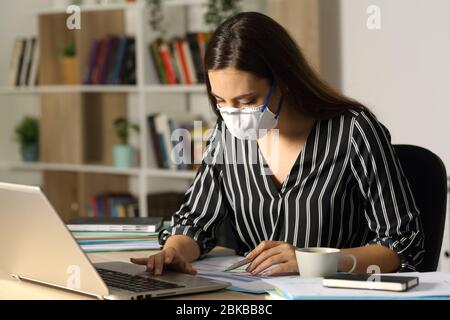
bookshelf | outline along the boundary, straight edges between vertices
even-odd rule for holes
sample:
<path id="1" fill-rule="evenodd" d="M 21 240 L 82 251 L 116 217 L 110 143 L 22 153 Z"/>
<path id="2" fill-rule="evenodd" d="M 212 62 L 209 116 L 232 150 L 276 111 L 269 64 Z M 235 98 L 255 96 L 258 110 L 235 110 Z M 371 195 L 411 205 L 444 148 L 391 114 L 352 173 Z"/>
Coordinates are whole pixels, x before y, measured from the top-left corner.
<path id="1" fill-rule="evenodd" d="M 1 168 L 14 172 L 42 172 L 43 188 L 50 200 L 64 220 L 88 214 L 85 205 L 93 195 L 106 192 L 125 192 L 133 190 L 138 200 L 140 216 L 147 216 L 147 196 L 151 179 L 167 179 L 188 183 L 196 176 L 194 171 L 153 168 L 150 164 L 149 155 L 150 138 L 147 118 L 153 95 L 174 95 L 182 97 L 186 102 L 186 110 L 190 110 L 190 94 L 202 95 L 206 93 L 205 85 L 165 85 L 152 83 L 145 73 L 150 62 L 148 52 L 148 40 L 145 28 L 147 21 L 146 5 L 142 0 L 133 4 L 82 5 L 82 29 L 72 31 L 62 28 L 67 17 L 66 8 L 48 8 L 36 11 L 38 22 L 38 37 L 40 41 L 40 69 L 38 86 L 22 87 L 0 86 L 0 96 L 34 96 L 40 101 L 41 147 L 41 163 L 7 162 L 0 163 Z M 90 46 L 94 38 L 100 38 L 111 34 L 122 36 L 133 36 L 136 44 L 136 85 L 84 85 L 81 78 L 75 85 L 64 85 L 58 69 L 58 44 L 71 41 L 76 43 L 81 77 L 85 71 L 80 68 L 88 63 Z M 131 111 L 137 120 L 141 130 L 137 144 L 139 152 L 138 164 L 134 167 L 122 169 L 112 166 L 112 147 L 117 141 L 112 125 L 113 119 L 121 116 L 128 117 Z M 205 0 L 165 0 L 162 4 L 172 8 L 186 10 L 187 6 L 205 3 Z M 132 178 L 135 187 L 129 186 Z M 205 103 L 205 112 L 210 107 Z M 130 99 L 136 102 L 130 104 Z"/>
<path id="2" fill-rule="evenodd" d="M 54 93 L 137 93 L 141 92 L 152 93 L 183 93 L 187 94 L 192 93 L 206 93 L 206 89 L 204 85 L 160 85 L 157 84 L 153 85 L 145 85 L 140 87 L 132 85 L 44 85 L 29 87 L 20 87 L 0 86 L 0 95 L 16 95 L 31 94 Z"/>
<path id="3" fill-rule="evenodd" d="M 101 165 L 85 165 L 53 163 L 45 163 L 41 162 L 37 163 L 11 162 L 2 162 L 0 166 L 4 169 L 20 171 L 45 171 L 68 172 L 93 173 L 101 173 L 115 175 L 120 175 L 137 176 L 143 174 L 149 177 L 169 178 L 178 179 L 193 179 L 195 176 L 195 171 L 187 170 L 152 169 L 132 168 L 118 168 L 113 166 Z"/>

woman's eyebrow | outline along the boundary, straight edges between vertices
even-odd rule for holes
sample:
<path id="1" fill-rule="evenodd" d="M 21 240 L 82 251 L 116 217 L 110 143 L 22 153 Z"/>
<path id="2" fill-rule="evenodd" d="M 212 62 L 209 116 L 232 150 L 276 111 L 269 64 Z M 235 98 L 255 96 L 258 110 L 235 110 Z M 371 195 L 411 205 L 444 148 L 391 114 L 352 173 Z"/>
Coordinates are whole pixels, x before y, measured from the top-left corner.
<path id="1" fill-rule="evenodd" d="M 247 97 L 255 95 L 255 93 L 254 92 L 250 92 L 245 94 L 244 94 L 234 97 L 233 100 L 238 100 L 243 98 L 247 98 Z M 216 93 L 211 92 L 212 95 L 217 98 L 223 100 L 222 98 L 215 94 Z"/>

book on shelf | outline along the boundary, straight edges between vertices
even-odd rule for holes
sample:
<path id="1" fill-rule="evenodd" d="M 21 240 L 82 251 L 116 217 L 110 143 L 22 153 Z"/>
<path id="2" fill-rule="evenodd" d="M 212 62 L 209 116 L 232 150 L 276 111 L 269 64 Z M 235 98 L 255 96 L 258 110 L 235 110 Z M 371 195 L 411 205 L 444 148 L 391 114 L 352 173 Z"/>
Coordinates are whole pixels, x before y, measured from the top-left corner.
<path id="1" fill-rule="evenodd" d="M 157 38 L 149 44 L 149 50 L 154 71 L 157 74 L 160 84 L 184 84 L 188 85 L 195 84 L 204 83 L 205 79 L 203 61 L 207 45 L 212 33 L 201 33 L 188 33 L 183 37 L 174 37 L 170 40 L 162 38 Z"/>
<path id="2" fill-rule="evenodd" d="M 97 85 L 109 84 L 116 85 L 136 85 L 136 46 L 134 37 L 123 36 L 119 37 L 110 35 L 99 39 L 94 39 L 91 44 L 88 62 L 85 68 L 84 78 L 83 83 Z"/>
<path id="3" fill-rule="evenodd" d="M 159 49 L 162 43 L 162 39 L 158 37 L 158 39 L 154 41 L 149 45 L 150 53 L 151 56 L 153 61 L 153 65 L 155 69 L 155 73 L 157 74 L 158 78 L 160 84 L 168 84 L 168 79 L 166 73 L 165 73 L 162 59 Z"/>
<path id="4" fill-rule="evenodd" d="M 118 217 L 122 218 L 129 217 L 134 217 L 138 216 L 137 211 L 137 201 L 132 195 L 128 194 L 122 194 L 107 193 L 96 195 L 91 197 L 90 201 L 87 205 L 87 213 L 88 217 Z"/>
<path id="5" fill-rule="evenodd" d="M 33 86 L 37 84 L 37 77 L 39 61 L 39 45 L 38 40 L 35 36 L 30 38 L 16 38 L 14 44 L 10 62 L 7 85 L 12 86 Z"/>
<path id="6" fill-rule="evenodd" d="M 119 84 L 123 84 L 134 85 L 137 83 L 136 58 L 136 43 L 134 38 L 129 37 L 127 40 L 126 50 L 125 53 L 121 70 L 121 73 L 119 78 L 120 82 Z"/>
<path id="7" fill-rule="evenodd" d="M 203 152 L 206 142 L 202 139 L 208 128 L 194 128 L 194 121 L 177 122 L 172 119 L 165 113 L 156 113 L 154 114 L 149 114 L 147 118 L 150 138 L 150 164 L 162 169 L 181 170 L 198 170 L 198 164 L 193 160 L 202 159 Z M 177 132 L 175 132 L 176 129 L 181 129 Z"/>
<path id="8" fill-rule="evenodd" d="M 34 42 L 34 46 L 32 52 L 32 58 L 30 70 L 27 79 L 28 83 L 27 81 L 28 86 L 34 86 L 38 84 L 38 72 L 39 68 L 40 50 L 39 42 L 37 38 L 33 38 Z"/>

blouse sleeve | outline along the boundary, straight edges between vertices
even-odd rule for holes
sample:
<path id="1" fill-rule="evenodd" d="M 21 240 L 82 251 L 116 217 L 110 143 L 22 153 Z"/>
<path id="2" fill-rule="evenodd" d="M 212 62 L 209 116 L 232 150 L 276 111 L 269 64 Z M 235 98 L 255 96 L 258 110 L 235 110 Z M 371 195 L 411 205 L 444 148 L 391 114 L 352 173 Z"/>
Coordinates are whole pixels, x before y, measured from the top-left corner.
<path id="1" fill-rule="evenodd" d="M 414 271 L 421 262 L 424 254 L 424 241 L 419 211 L 416 205 L 408 183 L 394 149 L 391 144 L 389 131 L 380 124 L 370 112 L 362 111 L 354 120 L 351 142 L 352 146 L 351 153 L 351 168 L 358 184 L 361 194 L 365 201 L 364 212 L 369 228 L 376 236 L 366 244 L 380 244 L 393 250 L 399 255 L 401 262 L 400 271 Z"/>
<path id="2" fill-rule="evenodd" d="M 170 235 L 185 235 L 190 237 L 196 241 L 200 249 L 200 258 L 204 257 L 216 244 L 216 229 L 225 216 L 226 210 L 224 203 L 222 188 L 222 172 L 220 160 L 221 147 L 219 122 L 217 123 L 208 141 L 201 165 L 192 184 L 185 194 L 184 198 L 184 202 L 179 209 L 172 217 L 170 227 L 159 232 L 159 243 L 163 246 Z"/>

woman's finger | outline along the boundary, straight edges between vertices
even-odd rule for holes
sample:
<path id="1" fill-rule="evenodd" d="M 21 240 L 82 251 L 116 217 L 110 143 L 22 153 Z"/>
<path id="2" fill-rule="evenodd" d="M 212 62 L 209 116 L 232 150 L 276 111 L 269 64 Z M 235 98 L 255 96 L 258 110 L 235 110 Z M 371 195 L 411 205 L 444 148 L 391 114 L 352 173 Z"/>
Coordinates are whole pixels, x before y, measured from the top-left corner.
<path id="1" fill-rule="evenodd" d="M 264 241 L 263 241 L 254 249 L 246 255 L 246 258 L 251 261 L 265 250 L 269 249 L 276 246 L 284 242 L 278 241 L 272 241 L 266 240 Z"/>
<path id="2" fill-rule="evenodd" d="M 153 256 L 151 256 L 147 258 L 130 258 L 130 262 L 134 264 L 141 265 L 143 265 L 147 267 L 147 271 L 151 271 L 153 267 L 153 263 L 154 259 Z"/>
<path id="3" fill-rule="evenodd" d="M 264 251 L 256 257 L 254 259 L 252 263 L 247 267 L 246 271 L 248 272 L 252 272 L 256 268 L 263 262 L 272 256 L 280 253 L 281 252 L 282 252 L 281 248 L 278 247 L 280 246 L 276 246 L 268 249 Z"/>
<path id="4" fill-rule="evenodd" d="M 262 273 L 261 275 L 266 276 L 271 276 L 288 272 L 292 272 L 294 270 L 289 270 L 291 269 L 288 263 L 284 263 L 270 270 L 268 270 Z"/>
<path id="5" fill-rule="evenodd" d="M 154 267 L 154 260 L 155 256 L 153 255 L 154 256 L 149 256 L 147 263 L 147 270 L 148 272 L 152 272 Z"/>
<path id="6" fill-rule="evenodd" d="M 165 252 L 163 251 L 159 252 L 161 253 L 155 255 L 154 262 L 154 274 L 157 275 L 161 275 L 163 271 L 164 261 L 165 256 Z"/>
<path id="7" fill-rule="evenodd" d="M 147 265 L 148 258 L 130 258 L 130 262 L 134 264 L 141 265 Z"/>
<path id="8" fill-rule="evenodd" d="M 168 248 L 165 252 L 165 264 L 169 264 L 173 262 L 176 255 L 176 251 L 174 249 L 170 248 Z"/>
<path id="9" fill-rule="evenodd" d="M 263 271 L 272 266 L 279 263 L 285 262 L 286 260 L 283 254 L 277 253 L 279 254 L 273 255 L 265 260 L 252 271 L 250 272 L 254 275 L 258 274 Z"/>
<path id="10" fill-rule="evenodd" d="M 192 267 L 191 263 L 187 262 L 186 263 L 185 268 L 186 272 L 193 275 L 197 274 L 197 270 Z"/>

